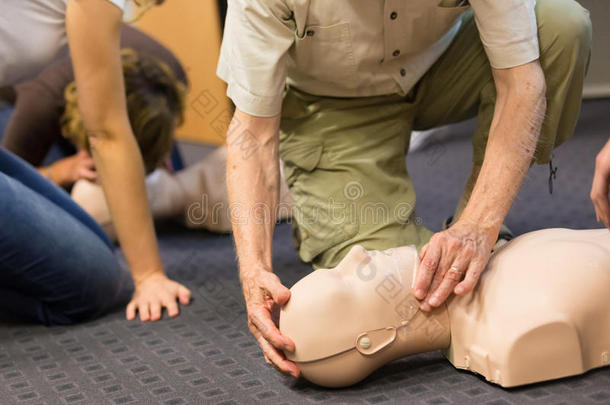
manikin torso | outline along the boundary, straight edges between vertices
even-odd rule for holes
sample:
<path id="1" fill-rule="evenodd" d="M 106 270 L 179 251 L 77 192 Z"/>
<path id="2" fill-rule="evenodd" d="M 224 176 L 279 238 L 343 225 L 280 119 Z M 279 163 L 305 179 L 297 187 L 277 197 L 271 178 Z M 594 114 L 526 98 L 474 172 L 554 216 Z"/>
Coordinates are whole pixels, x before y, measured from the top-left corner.
<path id="1" fill-rule="evenodd" d="M 447 304 L 429 313 L 420 312 L 411 288 L 418 262 L 415 247 L 405 247 L 369 252 L 356 245 L 335 269 L 316 270 L 293 286 L 291 299 L 281 312 L 280 330 L 295 341 L 296 351 L 287 357 L 297 363 L 305 377 L 317 384 L 336 387 L 354 384 L 387 362 L 411 354 L 441 349 L 454 366 L 480 373 L 488 380 L 508 387 L 574 375 L 609 364 L 610 348 L 610 234 L 607 229 L 587 230 L 547 229 L 520 236 L 494 253 L 475 291 L 467 296 L 451 298 Z"/>

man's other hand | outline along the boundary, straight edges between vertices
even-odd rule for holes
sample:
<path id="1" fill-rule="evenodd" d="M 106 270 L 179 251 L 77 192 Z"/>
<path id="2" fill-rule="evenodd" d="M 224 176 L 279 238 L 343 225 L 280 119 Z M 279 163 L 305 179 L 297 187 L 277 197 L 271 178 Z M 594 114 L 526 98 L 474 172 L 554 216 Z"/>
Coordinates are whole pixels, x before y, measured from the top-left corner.
<path id="1" fill-rule="evenodd" d="M 263 352 L 266 362 L 281 372 L 298 378 L 300 372 L 296 364 L 286 359 L 284 352 L 294 352 L 295 348 L 294 342 L 290 338 L 283 336 L 272 319 L 272 315 L 277 315 L 280 308 L 287 303 L 290 297 L 290 290 L 281 284 L 280 280 L 274 273 L 264 270 L 257 270 L 249 272 L 243 272 L 242 277 L 242 286 L 246 303 L 248 319 L 248 328 L 257 341 Z"/>
<path id="2" fill-rule="evenodd" d="M 461 219 L 447 230 L 434 234 L 428 244 L 421 249 L 420 254 L 421 263 L 414 286 L 415 297 L 422 301 L 421 310 L 428 311 L 443 304 L 453 291 L 456 295 L 464 295 L 473 290 L 477 283 L 481 274 L 488 262 L 491 254 L 491 250 L 497 238 L 498 232 L 494 230 L 485 229 L 478 224 L 471 221 Z"/>

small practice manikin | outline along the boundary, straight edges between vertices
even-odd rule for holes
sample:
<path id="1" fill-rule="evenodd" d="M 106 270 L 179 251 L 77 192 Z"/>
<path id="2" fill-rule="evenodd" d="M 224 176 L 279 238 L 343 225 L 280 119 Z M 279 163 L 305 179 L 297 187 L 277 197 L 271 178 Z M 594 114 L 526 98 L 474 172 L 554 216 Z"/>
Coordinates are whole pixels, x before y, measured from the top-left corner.
<path id="1" fill-rule="evenodd" d="M 164 169 L 157 169 L 146 178 L 147 195 L 154 219 L 163 219 L 181 215 L 186 226 L 190 228 L 203 228 L 210 231 L 223 233 L 231 232 L 231 218 L 225 178 L 227 147 L 223 146 L 213 151 L 200 161 L 172 175 Z M 71 197 L 90 215 L 99 223 L 111 239 L 116 240 L 116 234 L 101 185 L 85 180 L 78 180 L 72 188 Z M 283 177 L 280 183 L 280 206 L 278 210 L 278 219 L 285 219 L 292 215 L 293 202 Z M 239 216 L 240 212 L 233 212 Z"/>
<path id="2" fill-rule="evenodd" d="M 509 387 L 575 375 L 610 364 L 610 233 L 607 229 L 591 230 L 548 229 L 524 234 L 495 251 L 475 291 L 463 297 L 454 296 L 448 303 L 428 313 L 420 311 L 411 287 L 417 270 L 418 260 L 416 249 L 410 246 L 380 251 L 368 251 L 356 245 L 336 268 L 316 270 L 294 285 L 289 303 L 282 309 L 279 330 L 295 342 L 296 352 L 287 354 L 287 358 L 297 363 L 304 377 L 321 386 L 338 387 L 354 384 L 388 362 L 407 355 L 441 349 L 455 367 L 473 371 L 502 386 Z"/>

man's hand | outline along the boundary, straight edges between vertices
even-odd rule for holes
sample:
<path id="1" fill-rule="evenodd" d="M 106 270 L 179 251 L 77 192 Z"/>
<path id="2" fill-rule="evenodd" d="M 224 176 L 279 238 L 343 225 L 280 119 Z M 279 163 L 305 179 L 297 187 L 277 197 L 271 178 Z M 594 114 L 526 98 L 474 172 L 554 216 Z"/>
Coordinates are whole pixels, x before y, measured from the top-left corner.
<path id="1" fill-rule="evenodd" d="M 295 348 L 294 342 L 289 338 L 282 335 L 271 317 L 277 315 L 280 308 L 287 303 L 290 297 L 290 290 L 282 285 L 278 277 L 270 271 L 259 270 L 249 273 L 242 273 L 242 285 L 247 309 L 249 329 L 263 351 L 266 362 L 281 372 L 295 377 L 299 376 L 300 372 L 296 364 L 286 359 L 282 351 L 294 352 Z"/>
<path id="2" fill-rule="evenodd" d="M 423 299 L 422 311 L 441 305 L 453 291 L 460 296 L 466 294 L 474 288 L 489 259 L 491 250 L 496 240 L 502 223 L 519 189 L 524 176 L 531 162 L 546 109 L 546 87 L 544 75 L 538 60 L 526 64 L 506 69 L 492 69 L 497 94 L 493 117 L 483 163 L 469 200 L 457 222 L 446 231 L 435 234 L 421 253 L 422 264 L 414 286 L 416 298 Z"/>
<path id="3" fill-rule="evenodd" d="M 416 298 L 422 300 L 421 309 L 427 311 L 442 304 L 449 296 L 453 292 L 458 295 L 464 295 L 472 291 L 487 263 L 498 234 L 497 230 L 485 229 L 475 222 L 461 219 L 447 230 L 435 234 L 427 245 L 422 248 L 420 253 L 421 265 L 417 273 L 414 289 Z"/>
<path id="4" fill-rule="evenodd" d="M 131 300 L 127 306 L 126 311 L 126 319 L 133 320 L 136 316 L 136 311 L 139 311 L 141 322 L 152 321 L 161 320 L 162 310 L 165 307 L 169 316 L 174 317 L 179 314 L 179 308 L 176 299 L 183 305 L 188 305 L 190 301 L 191 293 L 189 289 L 182 285 L 171 280 L 161 273 L 154 273 L 143 279 L 135 282 L 135 291 Z"/>
<path id="5" fill-rule="evenodd" d="M 599 153 L 596 159 L 595 171 L 591 190 L 590 197 L 594 205 L 596 214 L 597 221 L 602 221 L 606 227 L 610 229 L 610 202 L 609 197 L 610 175 L 610 139 Z"/>
<path id="6" fill-rule="evenodd" d="M 280 174 L 279 165 L 279 135 L 280 115 L 272 117 L 258 117 L 250 115 L 237 108 L 227 132 L 227 187 L 233 231 L 240 270 L 240 275 L 248 316 L 248 327 L 262 349 L 267 362 L 283 373 L 297 377 L 300 373 L 296 364 L 287 360 L 281 351 L 294 352 L 294 343 L 289 338 L 282 336 L 272 318 L 290 298 L 290 292 L 272 272 L 272 244 L 279 197 Z"/>

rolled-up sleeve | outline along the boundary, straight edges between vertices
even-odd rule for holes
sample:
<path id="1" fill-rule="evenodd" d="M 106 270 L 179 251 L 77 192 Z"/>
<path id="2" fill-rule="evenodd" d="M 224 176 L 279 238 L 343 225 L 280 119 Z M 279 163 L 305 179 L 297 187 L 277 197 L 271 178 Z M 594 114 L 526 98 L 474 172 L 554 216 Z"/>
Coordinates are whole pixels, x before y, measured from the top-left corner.
<path id="1" fill-rule="evenodd" d="M 278 115 L 281 111 L 282 97 L 286 79 L 286 64 L 287 52 L 294 42 L 294 25 L 289 7 L 281 0 L 229 0 L 223 41 L 217 71 L 217 75 L 227 83 L 227 93 L 238 109 L 253 116 L 268 117 Z"/>
<path id="2" fill-rule="evenodd" d="M 497 68 L 508 68 L 521 65 L 536 60 L 539 56 L 539 49 L 535 8 L 536 0 L 470 0 L 481 39 L 492 67 Z"/>

